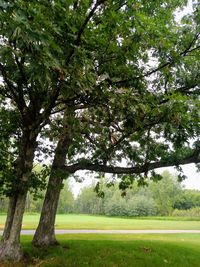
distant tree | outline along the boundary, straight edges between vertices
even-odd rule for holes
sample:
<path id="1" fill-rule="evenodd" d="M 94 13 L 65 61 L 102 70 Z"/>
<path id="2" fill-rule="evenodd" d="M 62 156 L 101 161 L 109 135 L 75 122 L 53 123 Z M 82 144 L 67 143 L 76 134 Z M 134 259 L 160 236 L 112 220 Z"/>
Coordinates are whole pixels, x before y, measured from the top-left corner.
<path id="1" fill-rule="evenodd" d="M 154 200 L 157 205 L 158 214 L 163 215 L 170 215 L 179 196 L 182 192 L 182 189 L 180 184 L 177 179 L 179 178 L 175 175 L 175 176 L 170 175 L 169 171 L 164 171 L 162 174 L 163 179 L 155 183 L 151 183 L 150 185 L 150 189 L 152 193 L 152 196 Z"/>
<path id="2" fill-rule="evenodd" d="M 108 203 L 107 201 L 105 204 L 105 214 L 111 216 L 127 216 L 127 205 L 126 200 L 121 197 L 117 198 L 117 199 L 114 197 L 110 199 Z"/>
<path id="3" fill-rule="evenodd" d="M 6 197 L 1 197 L 0 200 L 0 212 L 4 212 L 3 213 L 7 211 L 8 205 L 8 199 L 4 198 Z"/>
<path id="4" fill-rule="evenodd" d="M 79 194 L 75 202 L 75 211 L 79 213 L 92 214 L 100 214 L 104 213 L 104 199 L 101 198 L 97 196 L 97 194 L 94 190 L 95 185 L 93 183 L 93 185 L 83 188 Z"/>
<path id="5" fill-rule="evenodd" d="M 200 191 L 196 190 L 192 190 L 186 189 L 182 191 L 177 198 L 176 202 L 174 204 L 174 208 L 176 209 L 185 210 L 200 206 Z"/>
<path id="6" fill-rule="evenodd" d="M 142 196 L 136 196 L 131 199 L 127 202 L 127 206 L 126 208 L 127 212 L 127 216 L 153 216 L 157 214 L 157 207 L 156 203 L 153 198 L 148 198 L 144 196 L 140 195 Z"/>
<path id="7" fill-rule="evenodd" d="M 63 188 L 61 192 L 59 200 L 58 205 L 57 213 L 72 213 L 74 210 L 74 205 L 75 205 L 74 201 L 74 197 L 70 187 L 67 181 L 65 181 L 64 184 Z"/>

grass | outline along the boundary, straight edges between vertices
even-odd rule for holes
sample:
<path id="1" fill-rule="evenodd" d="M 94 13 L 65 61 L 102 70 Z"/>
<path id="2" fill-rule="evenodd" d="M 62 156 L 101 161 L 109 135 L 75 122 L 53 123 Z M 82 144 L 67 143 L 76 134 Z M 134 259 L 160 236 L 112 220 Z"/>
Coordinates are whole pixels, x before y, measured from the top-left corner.
<path id="1" fill-rule="evenodd" d="M 166 266 L 175 267 L 198 267 L 200 260 L 200 239 L 199 235 L 195 234 L 153 235 L 154 234 L 142 235 L 111 235 L 80 234 L 76 235 L 63 235 L 59 236 L 60 246 L 43 250 L 32 248 L 30 244 L 31 238 L 30 236 L 25 236 L 22 238 L 22 242 L 27 258 L 26 262 L 12 265 L 8 264 L 0 265 L 2 267 L 26 267 L 36 266 L 45 267 L 82 267 L 86 266 L 97 267 L 127 267 L 125 266 L 148 267 Z"/>
<path id="2" fill-rule="evenodd" d="M 94 267 L 135 267 L 155 267 L 159 266 L 182 267 L 196 267 L 200 266 L 200 235 L 198 234 L 142 234 L 121 234 L 69 234 L 67 235 L 59 235 L 58 238 L 61 246 L 43 249 L 36 249 L 31 246 L 31 236 L 21 236 L 26 257 L 24 262 L 18 263 L 0 263 L 1 267 L 79 267 L 89 266 Z M 121 218 L 100 216 L 82 215 L 57 215 L 56 226 L 57 229 L 200 229 L 200 221 L 190 221 L 185 218 L 169 218 L 165 217 L 141 218 Z M 32 229 L 36 227 L 39 219 L 39 214 L 25 214 L 23 224 L 23 229 Z M 0 214 L 0 225 L 3 225 L 5 221 L 5 215 Z"/>
<path id="3" fill-rule="evenodd" d="M 196 230 L 200 229 L 200 221 L 188 220 L 187 222 L 186 218 L 169 218 L 165 217 L 145 218 L 129 218 L 107 217 L 103 216 L 81 215 L 75 215 L 71 214 L 65 215 L 58 214 L 56 221 L 56 228 L 59 229 L 122 229 L 163 229 Z M 39 220 L 39 214 L 25 214 L 23 222 L 23 229 L 35 229 Z M 2 214 L 0 216 L 0 229 L 2 229 L 5 222 L 6 216 Z"/>

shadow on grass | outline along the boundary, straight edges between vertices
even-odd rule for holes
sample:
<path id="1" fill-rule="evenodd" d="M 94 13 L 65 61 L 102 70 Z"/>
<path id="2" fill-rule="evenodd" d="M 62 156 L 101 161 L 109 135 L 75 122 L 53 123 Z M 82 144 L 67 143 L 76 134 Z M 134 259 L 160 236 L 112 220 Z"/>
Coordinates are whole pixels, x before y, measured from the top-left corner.
<path id="1" fill-rule="evenodd" d="M 155 267 L 159 266 L 182 267 L 199 267 L 200 258 L 199 247 L 194 244 L 181 242 L 180 240 L 176 242 L 170 242 L 158 240 L 126 240 L 122 241 L 116 240 L 95 240 L 79 239 L 75 239 L 61 240 L 60 246 L 41 249 L 32 247 L 29 240 L 24 240 L 23 245 L 25 252 L 25 258 L 23 262 L 17 263 L 7 263 L 3 265 L 0 264 L 1 267 L 29 267 L 33 266 L 42 267 L 81 267 L 86 266 L 97 267 L 130 267 L 134 266 L 139 267 Z"/>

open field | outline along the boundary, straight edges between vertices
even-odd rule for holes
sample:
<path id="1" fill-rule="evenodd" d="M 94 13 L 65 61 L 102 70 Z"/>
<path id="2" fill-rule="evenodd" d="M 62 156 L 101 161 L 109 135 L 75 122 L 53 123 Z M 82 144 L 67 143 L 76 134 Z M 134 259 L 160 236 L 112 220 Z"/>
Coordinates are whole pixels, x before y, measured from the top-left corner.
<path id="1" fill-rule="evenodd" d="M 194 221 L 186 220 L 186 218 L 170 218 L 167 221 L 167 217 L 161 218 L 145 218 L 141 219 L 131 218 L 121 218 L 100 216 L 84 215 L 74 215 L 70 214 L 66 215 L 62 215 L 58 214 L 56 221 L 56 229 L 113 229 L 111 230 L 118 229 L 163 229 L 196 230 L 200 230 L 200 221 Z M 39 218 L 39 214 L 25 214 L 23 222 L 23 229 L 35 229 L 37 225 Z M 0 229 L 2 229 L 6 219 L 6 215 L 0 215 Z"/>
<path id="2" fill-rule="evenodd" d="M 197 234 L 187 234 L 161 235 L 107 235 L 89 235 L 79 234 L 77 235 L 67 235 L 57 236 L 62 246 L 60 246 L 44 250 L 32 248 L 30 244 L 31 238 L 30 236 L 23 236 L 22 239 L 23 246 L 25 250 L 27 259 L 25 263 L 13 264 L 6 264 L 0 265 L 2 267 L 25 267 L 29 266 L 52 267 L 80 267 L 84 266 L 99 267 L 130 267 L 134 266 L 141 267 L 155 267 L 159 266 L 182 267 L 200 267 L 200 236 Z"/>

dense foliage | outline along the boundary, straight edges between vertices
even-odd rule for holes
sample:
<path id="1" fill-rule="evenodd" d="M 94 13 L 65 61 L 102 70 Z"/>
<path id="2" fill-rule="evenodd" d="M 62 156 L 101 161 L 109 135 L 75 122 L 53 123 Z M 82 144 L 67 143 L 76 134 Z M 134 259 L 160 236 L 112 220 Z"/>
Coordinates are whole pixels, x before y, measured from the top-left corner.
<path id="1" fill-rule="evenodd" d="M 86 1 L 81 3 L 70 1 L 45 1 L 29 2 L 21 0 L 10 2 L 2 2 L 1 7 L 2 12 L 1 43 L 1 63 L 0 68 L 3 81 L 0 95 L 11 104 L 5 106 L 1 99 L 5 112 L 9 112 L 9 106 L 19 114 L 15 121 L 17 121 L 19 139 L 15 159 L 20 151 L 21 140 L 26 131 L 34 128 L 35 139 L 45 124 L 50 123 L 51 130 L 46 132 L 44 136 L 56 141 L 60 127 L 64 109 L 74 109 L 74 116 L 66 119 L 70 132 L 73 136 L 68 150 L 66 171 L 71 172 L 81 169 L 119 173 L 146 173 L 156 167 L 193 162 L 198 163 L 199 147 L 199 97 L 199 11 L 195 6 L 192 14 L 183 18 L 180 24 L 175 21 L 174 11 L 187 1 L 150 1 L 147 5 L 146 1 L 139 1 L 134 4 L 130 1 L 98 1 L 94 3 Z M 108 166 L 117 165 L 125 157 L 127 169 L 113 169 Z M 14 175 L 8 177 L 10 189 L 16 186 Z M 11 168 L 9 164 L 2 169 L 6 172 Z M 13 135 L 17 132 L 16 125 L 12 128 Z M 4 175 L 3 188 L 8 184 Z M 25 187 L 32 186 L 30 178 Z M 2 127 L 7 128 L 7 124 L 2 121 Z M 52 153 L 47 148 L 45 153 Z M 41 145 L 38 154 L 43 149 Z M 192 138 L 195 142 L 188 142 Z"/>
<path id="2" fill-rule="evenodd" d="M 103 198 L 99 198 L 94 191 L 94 185 L 84 188 L 79 195 L 75 202 L 76 207 L 75 211 L 79 213 L 102 214 L 113 216 L 135 216 L 164 215 L 171 215 L 175 209 L 183 210 L 187 204 L 188 208 L 200 207 L 200 192 L 194 190 L 184 189 L 177 180 L 177 176 L 170 175 L 168 172 L 164 172 L 162 180 L 155 183 L 151 182 L 147 187 L 138 187 L 136 183 L 132 184 L 132 189 L 128 189 L 125 196 L 122 197 L 122 191 L 118 187 L 118 183 L 113 187 L 107 188 L 105 184 L 102 186 L 105 194 Z M 185 200 L 181 206 L 181 200 Z"/>

